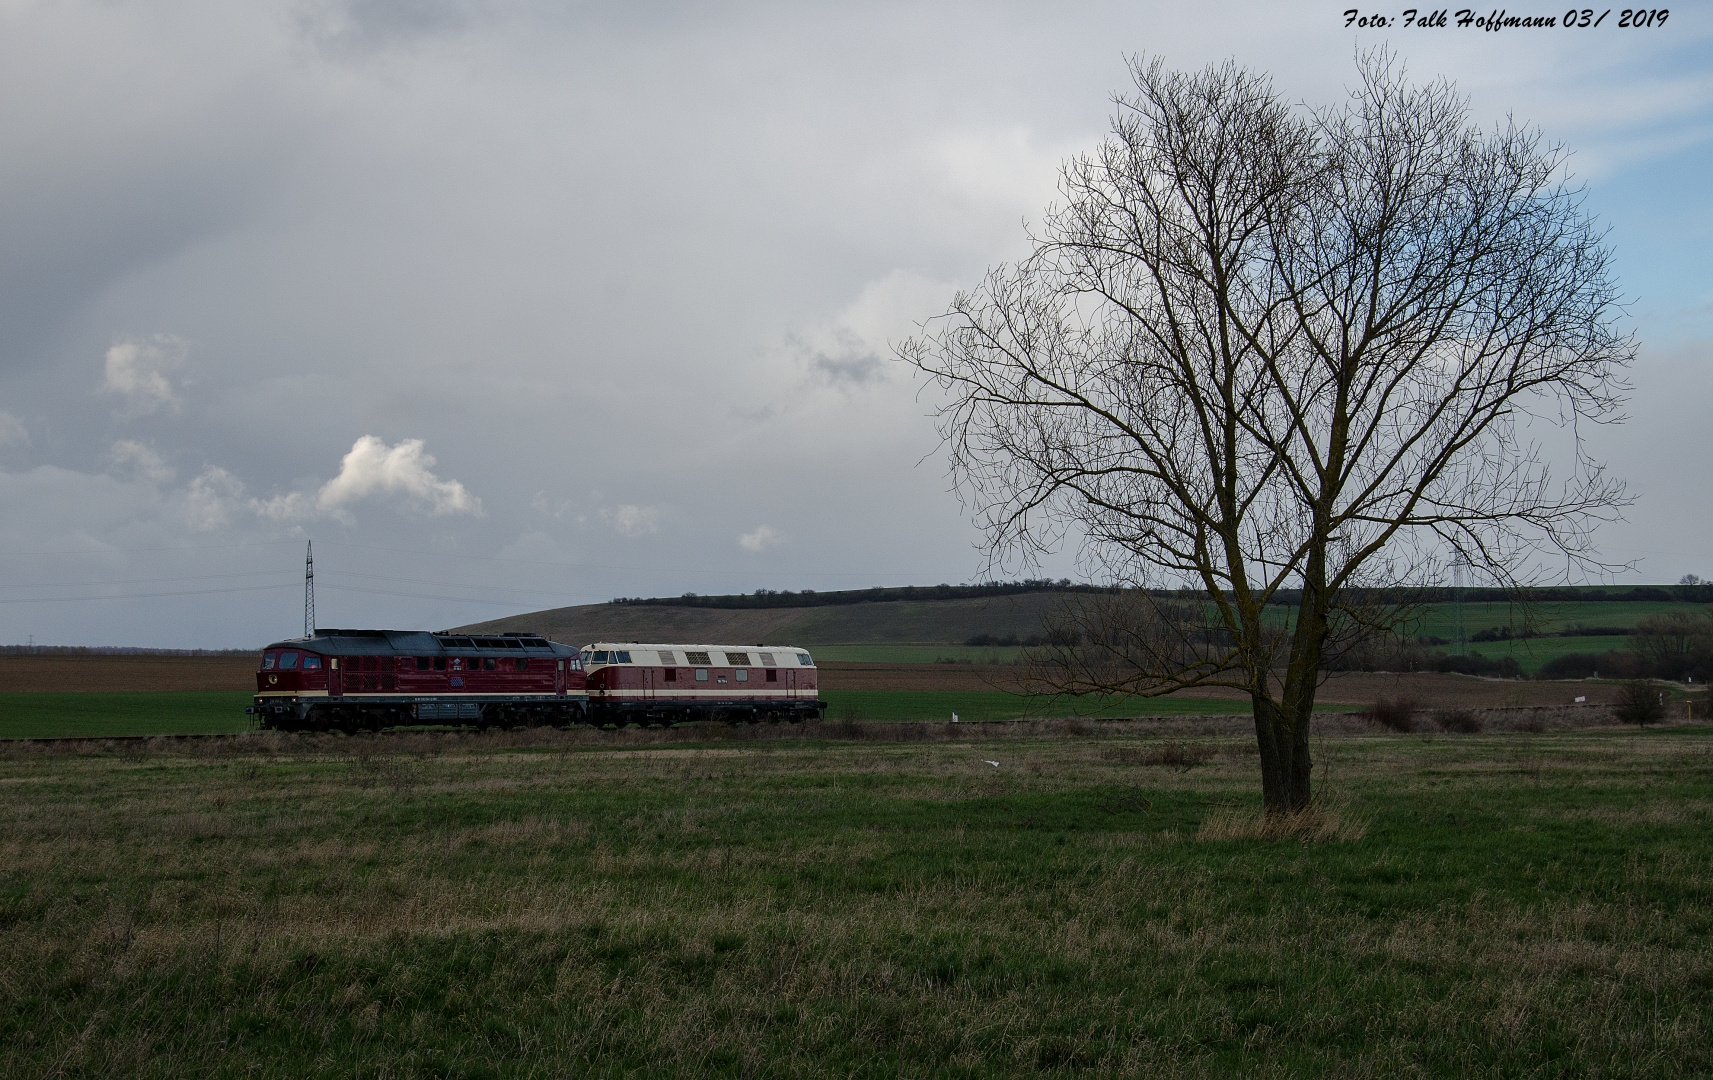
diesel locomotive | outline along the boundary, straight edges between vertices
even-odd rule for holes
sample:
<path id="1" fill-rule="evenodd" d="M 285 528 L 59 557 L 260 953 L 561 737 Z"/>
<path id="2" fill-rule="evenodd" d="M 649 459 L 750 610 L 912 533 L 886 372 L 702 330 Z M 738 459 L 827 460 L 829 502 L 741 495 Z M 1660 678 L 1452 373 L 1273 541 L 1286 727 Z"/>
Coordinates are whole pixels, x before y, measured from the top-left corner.
<path id="1" fill-rule="evenodd" d="M 595 716 L 603 722 L 656 724 L 699 719 L 778 722 L 819 718 L 826 706 L 818 697 L 817 669 L 809 651 L 792 646 L 754 646 L 621 643 L 607 642 L 586 646 L 579 656 L 586 671 L 588 697 Z"/>
<path id="2" fill-rule="evenodd" d="M 578 650 L 529 633 L 478 636 L 390 630 L 318 629 L 311 638 L 275 642 L 263 650 L 253 705 L 248 710 L 264 727 L 282 730 L 373 730 L 401 724 L 446 723 L 504 727 L 579 723 L 589 719 L 585 675 Z"/>
<path id="3" fill-rule="evenodd" d="M 808 651 L 790 646 L 743 646 L 596 643 L 579 650 L 531 633 L 476 635 L 386 630 L 318 629 L 312 637 L 275 642 L 263 650 L 251 713 L 264 728 L 299 731 L 370 730 L 409 724 L 449 724 L 494 727 L 581 724 L 667 724 L 682 720 L 795 721 L 821 716 L 816 667 Z"/>

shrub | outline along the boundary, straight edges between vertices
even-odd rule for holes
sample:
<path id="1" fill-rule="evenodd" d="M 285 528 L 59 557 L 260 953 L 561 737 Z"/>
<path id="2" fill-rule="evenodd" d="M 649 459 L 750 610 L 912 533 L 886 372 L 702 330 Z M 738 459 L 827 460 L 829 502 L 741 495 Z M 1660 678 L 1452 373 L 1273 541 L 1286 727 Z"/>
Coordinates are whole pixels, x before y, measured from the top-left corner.
<path id="1" fill-rule="evenodd" d="M 1657 723 L 1664 719 L 1663 693 L 1647 681 L 1635 680 L 1626 684 L 1615 711 L 1617 718 L 1622 722 L 1641 726 L 1651 723 Z"/>
<path id="2" fill-rule="evenodd" d="M 1381 699 L 1375 702 L 1366 715 L 1369 720 L 1389 730 L 1401 733 L 1409 733 L 1415 730 L 1415 715 L 1418 708 L 1414 700 L 1400 697 L 1395 699 Z"/>
<path id="3" fill-rule="evenodd" d="M 1443 732 L 1461 734 L 1477 734 L 1483 730 L 1483 722 L 1472 710 L 1465 708 L 1438 711 L 1434 716 L 1438 726 Z"/>

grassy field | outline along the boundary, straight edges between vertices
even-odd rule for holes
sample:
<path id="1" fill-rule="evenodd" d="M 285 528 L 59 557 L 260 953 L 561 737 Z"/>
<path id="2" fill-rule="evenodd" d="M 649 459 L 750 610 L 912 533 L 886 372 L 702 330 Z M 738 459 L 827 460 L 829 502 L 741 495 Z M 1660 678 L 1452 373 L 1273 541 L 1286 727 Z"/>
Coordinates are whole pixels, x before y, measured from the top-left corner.
<path id="1" fill-rule="evenodd" d="M 1018 1074 L 1177 1077 L 1691 1077 L 1713 1073 L 1713 739 L 1705 728 L 1561 735 L 1327 739 L 1316 751 L 1329 803 L 1287 837 L 1267 840 L 1253 807 L 1256 765 L 1246 742 L 1068 735 L 903 745 L 878 739 L 689 742 L 685 732 L 310 739 L 268 736 L 112 752 L 0 747 L 0 1075 L 83 1077 L 993 1076 Z"/>

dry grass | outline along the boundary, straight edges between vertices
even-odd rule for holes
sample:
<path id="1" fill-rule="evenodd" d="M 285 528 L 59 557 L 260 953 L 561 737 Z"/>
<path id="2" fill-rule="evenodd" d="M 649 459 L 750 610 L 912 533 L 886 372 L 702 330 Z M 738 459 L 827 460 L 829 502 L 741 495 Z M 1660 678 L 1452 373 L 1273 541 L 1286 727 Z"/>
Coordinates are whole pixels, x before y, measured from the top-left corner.
<path id="1" fill-rule="evenodd" d="M 1347 805 L 1320 799 L 1301 811 L 1268 814 L 1251 806 L 1222 806 L 1203 819 L 1195 837 L 1198 842 L 1295 840 L 1304 843 L 1322 843 L 1336 841 L 1359 841 L 1367 835 L 1368 823 Z"/>
<path id="2" fill-rule="evenodd" d="M 1528 1075 L 1550 1060 L 1561 1075 L 1695 1076 L 1713 1068 L 1704 1029 L 1713 981 L 1710 741 L 1698 730 L 1437 738 L 1348 737 L 1316 745 L 1317 779 L 1333 795 L 1304 814 L 1271 823 L 1255 810 L 1253 744 L 1245 738 L 1136 738 L 1135 727 L 1093 725 L 1080 734 L 1011 724 L 907 743 L 856 733 L 789 743 L 761 734 L 694 743 L 674 732 L 536 733 L 378 738 L 261 736 L 223 741 L 0 749 L 0 1076 L 184 1076 L 922 1075 L 1373 1076 Z"/>

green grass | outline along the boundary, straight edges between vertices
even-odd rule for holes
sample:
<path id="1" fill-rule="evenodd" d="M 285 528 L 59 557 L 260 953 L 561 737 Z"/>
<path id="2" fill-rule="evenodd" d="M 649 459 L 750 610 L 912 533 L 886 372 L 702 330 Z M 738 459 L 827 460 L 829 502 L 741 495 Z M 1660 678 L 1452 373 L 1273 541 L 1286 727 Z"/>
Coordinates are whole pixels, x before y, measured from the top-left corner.
<path id="1" fill-rule="evenodd" d="M 1628 651 L 1632 639 L 1627 636 L 1590 636 L 1561 638 L 1554 637 L 1494 642 L 1471 642 L 1464 651 L 1494 658 L 1512 655 L 1525 673 L 1533 674 L 1551 659 L 1570 653 L 1600 653 L 1609 650 Z"/>
<path id="2" fill-rule="evenodd" d="M 66 736 L 103 736 L 220 733 L 248 730 L 250 722 L 244 711 L 254 696 L 250 691 L 164 691 L 160 692 L 0 693 L 0 739 Z"/>
<path id="3" fill-rule="evenodd" d="M 273 737 L 97 753 L 16 744 L 0 749 L 0 1075 L 86 1077 L 1000 1076 L 1297 1077 L 1692 1077 L 1713 1073 L 1713 737 L 1699 728 L 1538 736 L 1330 739 L 1315 751 L 1334 797 L 1318 841 L 1259 839 L 1249 742 L 1201 739 L 1186 768 L 1155 739 L 1124 737 L 983 738 L 947 743 L 685 740 L 685 733 L 536 733 L 526 736 Z"/>

